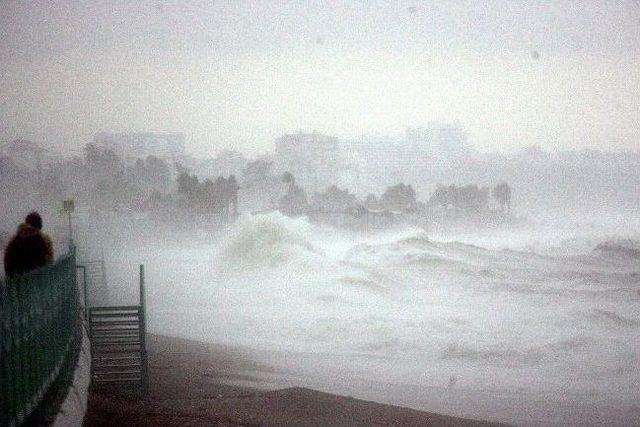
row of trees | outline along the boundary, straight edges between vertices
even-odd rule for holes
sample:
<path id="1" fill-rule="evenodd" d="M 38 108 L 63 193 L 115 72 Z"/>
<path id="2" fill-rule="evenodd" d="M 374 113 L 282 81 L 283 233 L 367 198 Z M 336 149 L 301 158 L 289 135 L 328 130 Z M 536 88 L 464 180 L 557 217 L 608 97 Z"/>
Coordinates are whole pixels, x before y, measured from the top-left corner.
<path id="1" fill-rule="evenodd" d="M 465 212 L 474 213 L 478 213 L 484 211 L 488 204 L 488 188 L 480 188 L 476 185 L 471 185 L 461 186 L 451 185 L 447 187 L 439 185 L 436 189 L 429 200 L 433 204 L 448 209 L 454 208 Z"/>
<path id="2" fill-rule="evenodd" d="M 293 216 L 314 213 L 342 212 L 360 209 L 409 213 L 429 208 L 461 211 L 470 214 L 483 212 L 489 208 L 491 196 L 503 212 L 507 212 L 510 206 L 512 192 L 508 184 L 500 183 L 492 189 L 475 185 L 437 187 L 426 204 L 420 203 L 413 186 L 402 183 L 388 187 L 379 197 L 371 194 L 361 200 L 347 190 L 331 186 L 322 191 L 308 195 L 291 173 L 278 174 L 269 158 L 261 158 L 246 164 L 238 180 L 235 176 L 202 179 L 180 164 L 171 165 L 158 157 L 150 156 L 128 164 L 113 151 L 93 144 L 86 144 L 83 156 L 48 165 L 36 174 L 6 158 L 0 159 L 0 176 L 5 185 L 1 194 L 5 200 L 20 198 L 20 195 L 45 194 L 57 204 L 61 199 L 72 197 L 98 209 L 144 209 L 154 212 L 163 211 L 166 219 L 179 221 L 183 214 L 203 217 L 218 217 L 224 223 L 233 220 L 241 208 L 246 211 L 255 211 L 276 209 Z"/>
<path id="3" fill-rule="evenodd" d="M 133 165 L 127 165 L 120 156 L 111 150 L 98 147 L 93 144 L 87 144 L 84 148 L 85 154 L 84 162 L 76 160 L 71 170 L 76 172 L 68 180 L 67 185 L 75 189 L 78 196 L 90 199 L 94 206 L 106 207 L 138 206 L 154 192 L 166 193 L 170 190 L 172 173 L 169 165 L 163 160 L 154 156 L 149 156 L 145 159 L 137 159 Z M 60 164 L 58 168 L 68 168 L 69 164 Z M 79 183 L 78 178 L 82 178 Z"/>
<path id="4" fill-rule="evenodd" d="M 196 175 L 192 175 L 184 168 L 180 165 L 177 165 L 178 172 L 177 183 L 177 190 L 187 208 L 193 211 L 200 213 L 217 215 L 223 222 L 227 222 L 235 218 L 238 214 L 238 185 L 235 176 L 231 175 L 229 178 L 219 177 L 214 180 L 206 179 L 200 182 Z"/>
<path id="5" fill-rule="evenodd" d="M 137 205 L 154 192 L 167 193 L 172 185 L 172 172 L 170 166 L 160 158 L 152 156 L 137 160 L 134 164 L 127 165 L 118 155 L 111 150 L 98 147 L 92 144 L 87 144 L 82 155 L 54 163 L 43 164 L 39 161 L 34 164 L 28 164 L 8 156 L 0 159 L 0 177 L 2 184 L 0 191 L 0 198 L 7 201 L 6 205 L 15 207 L 18 201 L 25 201 L 25 205 L 41 209 L 58 204 L 61 199 L 72 198 L 98 208 L 108 208 Z"/>
<path id="6" fill-rule="evenodd" d="M 238 214 L 238 184 L 234 176 L 200 180 L 178 164 L 173 165 L 156 156 L 136 159 L 133 163 L 128 163 L 111 149 L 89 143 L 84 147 L 83 155 L 48 164 L 19 162 L 11 157 L 0 157 L 0 200 L 3 206 L 10 206 L 15 210 L 34 209 L 54 211 L 62 199 L 74 198 L 79 206 L 88 206 L 97 211 L 149 210 L 166 219 L 180 221 L 185 215 L 200 214 L 219 217 L 224 222 L 230 220 Z"/>
<path id="7" fill-rule="evenodd" d="M 395 211 L 404 213 L 415 212 L 422 208 L 428 207 L 459 211 L 469 214 L 479 214 L 489 209 L 489 198 L 491 194 L 503 213 L 507 213 L 511 200 L 511 187 L 506 183 L 501 183 L 495 186 L 490 194 L 490 187 L 479 187 L 474 184 L 459 186 L 455 185 L 445 186 L 439 185 L 432 194 L 426 206 L 419 203 L 416 197 L 416 193 L 412 186 L 402 183 L 388 187 L 380 197 L 370 194 L 361 202 L 352 193 L 332 185 L 322 192 L 313 194 L 309 202 L 305 192 L 295 183 L 295 177 L 289 173 L 285 173 L 281 179 L 287 186 L 287 190 L 284 196 L 280 198 L 279 209 L 284 213 L 291 215 L 298 215 L 308 212 L 342 212 L 357 208 L 365 208 L 369 210 L 384 210 Z"/>
<path id="8" fill-rule="evenodd" d="M 286 172 L 281 179 L 286 185 L 286 193 L 280 198 L 278 207 L 280 211 L 288 215 L 299 215 L 312 212 L 317 213 L 345 212 L 353 209 L 364 208 L 372 210 L 388 210 L 406 212 L 416 211 L 418 205 L 415 192 L 410 185 L 400 184 L 388 188 L 379 199 L 373 195 L 368 195 L 364 202 L 360 202 L 354 194 L 334 186 L 328 187 L 325 191 L 314 193 L 309 201 L 304 190 L 297 185 L 292 174 Z"/>
<path id="9" fill-rule="evenodd" d="M 275 173 L 273 162 L 267 159 L 258 159 L 247 164 L 242 173 L 241 182 L 241 195 L 250 211 L 277 209 L 289 215 L 298 215 L 309 212 L 337 212 L 360 208 L 406 212 L 414 212 L 423 208 L 454 210 L 470 214 L 483 212 L 490 208 L 491 196 L 502 212 L 507 213 L 511 203 L 511 188 L 507 183 L 501 182 L 492 189 L 475 185 L 455 186 L 438 186 L 425 205 L 417 200 L 416 192 L 412 186 L 402 183 L 388 187 L 379 197 L 371 194 L 360 200 L 346 189 L 341 189 L 334 185 L 327 188 L 323 191 L 308 195 L 298 183 L 293 175 L 287 172 L 281 175 Z"/>

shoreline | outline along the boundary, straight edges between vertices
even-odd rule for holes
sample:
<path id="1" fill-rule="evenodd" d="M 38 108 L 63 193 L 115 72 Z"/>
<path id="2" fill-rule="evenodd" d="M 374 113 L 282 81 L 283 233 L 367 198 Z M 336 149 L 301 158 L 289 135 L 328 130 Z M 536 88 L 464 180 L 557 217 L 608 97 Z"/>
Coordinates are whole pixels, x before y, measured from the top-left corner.
<path id="1" fill-rule="evenodd" d="M 416 425 L 482 426 L 500 425 L 494 423 L 450 416 L 328 393 L 301 387 L 264 387 L 265 382 L 261 375 L 278 376 L 280 371 L 253 359 L 247 350 L 159 335 L 149 334 L 147 342 L 149 361 L 149 394 L 145 400 L 123 393 L 106 392 L 91 388 L 85 426 L 127 425 L 219 425 L 223 426 L 254 425 Z M 257 388 L 249 384 L 263 384 Z"/>

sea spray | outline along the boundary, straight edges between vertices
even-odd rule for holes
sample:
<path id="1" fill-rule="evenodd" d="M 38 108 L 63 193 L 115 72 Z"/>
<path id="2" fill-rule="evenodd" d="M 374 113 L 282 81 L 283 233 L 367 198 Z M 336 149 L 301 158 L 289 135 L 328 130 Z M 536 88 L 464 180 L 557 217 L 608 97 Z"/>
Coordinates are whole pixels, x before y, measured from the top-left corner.
<path id="1" fill-rule="evenodd" d="M 394 383 L 446 387 L 451 376 L 456 376 L 455 390 L 470 389 L 537 394 L 556 393 L 605 393 L 609 396 L 630 396 L 640 380 L 638 334 L 640 287 L 637 262 L 630 257 L 616 258 L 597 252 L 557 255 L 505 248 L 491 249 L 480 245 L 433 238 L 423 230 L 406 228 L 365 235 L 311 224 L 304 218 L 291 218 L 274 213 L 241 217 L 219 240 L 204 246 L 184 248 L 181 256 L 154 248 L 154 256 L 146 260 L 149 279 L 150 326 L 153 332 L 263 349 L 328 355 L 344 375 L 366 375 Z"/>

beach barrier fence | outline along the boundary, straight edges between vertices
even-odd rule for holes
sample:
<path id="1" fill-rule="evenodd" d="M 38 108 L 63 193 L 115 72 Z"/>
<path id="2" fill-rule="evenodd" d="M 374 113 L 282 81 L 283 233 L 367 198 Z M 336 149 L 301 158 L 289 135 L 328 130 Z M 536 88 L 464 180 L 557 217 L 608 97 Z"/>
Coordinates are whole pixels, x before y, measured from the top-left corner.
<path id="1" fill-rule="evenodd" d="M 42 403 L 44 397 L 54 382 L 59 378 L 65 378 L 74 367 L 74 363 L 69 363 L 70 359 L 76 357 L 79 349 L 74 348 L 74 338 L 81 326 L 81 308 L 77 280 L 75 251 L 72 247 L 69 254 L 59 259 L 55 264 L 38 269 L 0 283 L 0 426 L 13 426 L 22 424 Z"/>

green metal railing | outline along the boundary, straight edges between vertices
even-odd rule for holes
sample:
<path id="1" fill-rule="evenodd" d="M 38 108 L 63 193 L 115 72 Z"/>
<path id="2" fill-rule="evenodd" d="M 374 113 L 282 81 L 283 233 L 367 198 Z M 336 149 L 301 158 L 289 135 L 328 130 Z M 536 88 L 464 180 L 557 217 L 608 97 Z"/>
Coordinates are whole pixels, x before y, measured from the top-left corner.
<path id="1" fill-rule="evenodd" d="M 20 425 L 40 405 L 44 395 L 55 380 L 68 369 L 67 359 L 71 356 L 71 348 L 79 318 L 80 308 L 76 275 L 75 251 L 71 250 L 70 254 L 58 260 L 55 264 L 38 269 L 0 284 L 0 426 L 9 426 Z"/>

